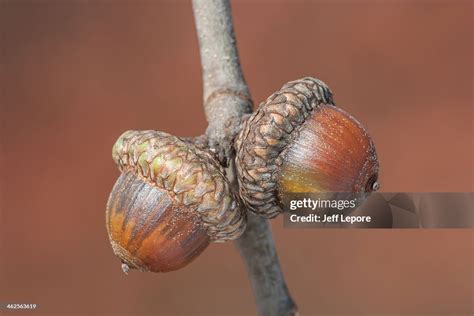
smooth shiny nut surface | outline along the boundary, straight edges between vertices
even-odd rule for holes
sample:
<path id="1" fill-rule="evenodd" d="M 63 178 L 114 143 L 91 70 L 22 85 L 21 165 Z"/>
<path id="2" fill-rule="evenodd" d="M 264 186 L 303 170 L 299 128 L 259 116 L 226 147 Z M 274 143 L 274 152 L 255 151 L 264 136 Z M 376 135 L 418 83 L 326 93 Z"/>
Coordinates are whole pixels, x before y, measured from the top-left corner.
<path id="1" fill-rule="evenodd" d="M 378 177 L 378 163 L 374 145 L 369 135 L 359 122 L 342 109 L 323 104 L 319 106 L 301 126 L 298 134 L 282 155 L 284 156 L 279 179 L 279 193 L 292 192 L 362 192 L 373 184 L 368 183 Z"/>
<path id="2" fill-rule="evenodd" d="M 210 243 L 210 238 L 201 224 L 201 220 L 193 210 L 176 204 L 166 190 L 160 189 L 147 182 L 130 170 L 123 173 L 118 179 L 110 196 L 107 206 L 107 227 L 114 252 L 129 268 L 157 272 L 165 272 L 178 269 L 189 263 L 199 255 Z"/>

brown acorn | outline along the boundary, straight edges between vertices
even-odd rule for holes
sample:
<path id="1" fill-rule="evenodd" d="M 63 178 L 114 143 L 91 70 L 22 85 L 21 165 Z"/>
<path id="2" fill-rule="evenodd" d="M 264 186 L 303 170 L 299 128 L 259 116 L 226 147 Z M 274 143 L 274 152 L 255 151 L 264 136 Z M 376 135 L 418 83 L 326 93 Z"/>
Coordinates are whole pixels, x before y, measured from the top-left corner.
<path id="1" fill-rule="evenodd" d="M 236 162 L 241 198 L 248 208 L 257 214 L 270 218 L 274 217 L 283 211 L 283 202 L 290 193 L 346 192 L 362 193 L 378 189 L 377 183 L 379 166 L 374 144 L 369 134 L 358 121 L 342 109 L 335 107 L 329 87 L 320 80 L 312 78 L 304 78 L 286 84 L 262 103 L 246 122 L 236 140 Z"/>
<path id="2" fill-rule="evenodd" d="M 113 147 L 113 158 L 122 172 L 111 193 L 107 204 L 106 217 L 107 230 L 114 253 L 121 259 L 125 273 L 130 267 L 145 271 L 164 272 L 179 269 L 195 259 L 211 242 L 221 242 L 239 237 L 245 229 L 246 218 L 229 186 L 221 168 L 209 153 L 166 133 L 155 131 L 129 131 L 122 134 Z"/>

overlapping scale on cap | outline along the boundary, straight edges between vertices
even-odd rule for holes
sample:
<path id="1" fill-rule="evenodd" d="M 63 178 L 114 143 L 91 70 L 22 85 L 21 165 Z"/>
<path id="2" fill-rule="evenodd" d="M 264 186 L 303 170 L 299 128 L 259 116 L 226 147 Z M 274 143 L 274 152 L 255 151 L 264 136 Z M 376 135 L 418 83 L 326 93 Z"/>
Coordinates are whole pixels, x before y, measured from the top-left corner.
<path id="1" fill-rule="evenodd" d="M 166 189 L 175 201 L 196 211 L 212 241 L 221 242 L 238 238 L 243 233 L 246 223 L 245 214 L 239 206 L 237 199 L 231 191 L 230 186 L 223 173 L 222 169 L 210 154 L 176 137 L 163 132 L 151 130 L 147 131 L 128 131 L 122 134 L 116 142 L 113 148 L 113 158 L 120 170 L 131 169 L 146 181 L 161 189 Z"/>
<path id="2" fill-rule="evenodd" d="M 242 130 L 236 140 L 237 155 L 236 153 L 238 175 L 241 197 L 246 206 L 252 211 L 268 218 L 275 217 L 282 211 L 278 201 L 278 187 L 279 168 L 283 163 L 281 154 L 298 134 L 297 128 L 310 116 L 312 111 L 322 104 L 334 105 L 331 91 L 327 85 L 318 79 L 309 77 L 289 82 L 259 105 L 257 111 L 245 122 Z"/>

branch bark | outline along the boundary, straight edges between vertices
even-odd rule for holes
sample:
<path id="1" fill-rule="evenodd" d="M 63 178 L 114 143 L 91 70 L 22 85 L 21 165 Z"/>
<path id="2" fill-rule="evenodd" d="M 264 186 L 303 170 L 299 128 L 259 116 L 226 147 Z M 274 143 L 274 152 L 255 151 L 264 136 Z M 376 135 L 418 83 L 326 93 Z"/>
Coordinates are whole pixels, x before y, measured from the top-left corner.
<path id="1" fill-rule="evenodd" d="M 230 182 L 238 192 L 237 182 L 235 175 L 233 140 L 240 129 L 242 120 L 252 111 L 252 103 L 250 93 L 243 76 L 239 62 L 231 15 L 230 4 L 228 0 L 193 0 L 193 8 L 200 50 L 202 69 L 204 107 L 208 124 L 206 132 L 210 148 L 217 152 L 222 162 L 226 162 L 228 166 L 226 171 Z M 247 229 L 241 238 L 236 242 L 246 266 L 256 300 L 258 315 L 297 315 L 296 306 L 289 293 L 280 266 L 268 221 L 249 212 Z"/>

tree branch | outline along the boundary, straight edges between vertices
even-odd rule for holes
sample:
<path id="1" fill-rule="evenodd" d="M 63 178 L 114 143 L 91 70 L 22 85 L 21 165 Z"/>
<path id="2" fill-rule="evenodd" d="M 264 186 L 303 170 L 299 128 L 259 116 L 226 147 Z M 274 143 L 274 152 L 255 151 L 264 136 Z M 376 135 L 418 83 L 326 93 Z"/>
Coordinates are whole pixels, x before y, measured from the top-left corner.
<path id="1" fill-rule="evenodd" d="M 247 228 L 244 234 L 236 243 L 245 262 L 252 285 L 257 305 L 259 315 L 279 315 L 283 316 L 297 315 L 297 308 L 288 291 L 279 263 L 277 254 L 268 221 L 249 212 L 248 219 Z"/>
<path id="2" fill-rule="evenodd" d="M 230 4 L 228 0 L 193 0 L 193 8 L 200 49 L 201 61 L 203 74 L 204 98 L 204 107 L 209 126 L 206 132 L 210 148 L 217 152 L 221 160 L 228 162 L 227 176 L 238 192 L 234 162 L 233 139 L 240 129 L 242 119 L 251 111 L 252 103 L 249 91 L 242 74 L 237 51 L 231 16 Z M 256 299 L 259 315 L 297 315 L 296 306 L 289 294 L 279 263 L 277 254 L 268 221 L 248 212 L 248 223 L 246 231 L 236 244 L 246 265 Z"/>

